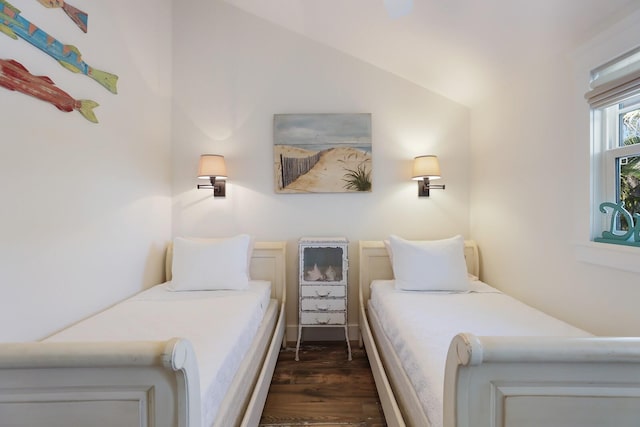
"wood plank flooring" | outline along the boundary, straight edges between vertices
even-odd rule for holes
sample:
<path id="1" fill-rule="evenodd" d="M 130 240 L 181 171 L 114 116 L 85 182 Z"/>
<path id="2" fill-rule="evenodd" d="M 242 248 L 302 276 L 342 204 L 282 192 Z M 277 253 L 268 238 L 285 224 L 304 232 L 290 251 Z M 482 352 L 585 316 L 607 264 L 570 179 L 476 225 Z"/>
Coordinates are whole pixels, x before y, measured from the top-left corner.
<path id="1" fill-rule="evenodd" d="M 281 350 L 275 370 L 260 423 L 260 427 L 331 426 L 385 427 L 386 425 L 370 368 L 364 349 L 360 349 L 356 343 L 352 343 L 352 361 L 347 361 L 347 352 L 345 342 L 302 343 L 300 350 L 300 362 L 295 362 L 295 347 Z"/>

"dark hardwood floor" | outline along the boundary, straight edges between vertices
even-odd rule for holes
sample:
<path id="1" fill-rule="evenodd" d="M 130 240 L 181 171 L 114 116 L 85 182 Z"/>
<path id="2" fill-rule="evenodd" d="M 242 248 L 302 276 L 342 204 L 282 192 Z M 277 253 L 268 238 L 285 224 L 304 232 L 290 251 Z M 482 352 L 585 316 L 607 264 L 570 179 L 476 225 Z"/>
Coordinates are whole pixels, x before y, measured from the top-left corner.
<path id="1" fill-rule="evenodd" d="M 347 361 L 347 351 L 345 342 L 302 343 L 300 350 L 300 361 L 295 361 L 295 347 L 290 347 L 280 352 L 260 423 L 261 427 L 326 426 L 337 426 L 382 427 L 386 425 L 365 351 L 357 346 L 357 342 L 352 344 L 352 361 Z"/>

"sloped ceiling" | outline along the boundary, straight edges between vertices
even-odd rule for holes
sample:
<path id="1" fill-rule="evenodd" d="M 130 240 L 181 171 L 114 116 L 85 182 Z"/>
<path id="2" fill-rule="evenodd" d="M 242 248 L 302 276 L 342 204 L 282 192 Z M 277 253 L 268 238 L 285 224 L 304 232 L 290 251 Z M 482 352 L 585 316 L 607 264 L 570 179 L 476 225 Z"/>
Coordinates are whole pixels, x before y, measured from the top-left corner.
<path id="1" fill-rule="evenodd" d="M 462 104 L 471 107 L 491 91 L 495 83 L 507 73 L 525 66 L 533 66 L 547 55 L 568 51 L 632 11 L 640 9 L 640 0 L 414 0 L 410 14 L 394 18 L 388 13 L 383 0 L 224 0 L 238 8 L 379 67 Z"/>

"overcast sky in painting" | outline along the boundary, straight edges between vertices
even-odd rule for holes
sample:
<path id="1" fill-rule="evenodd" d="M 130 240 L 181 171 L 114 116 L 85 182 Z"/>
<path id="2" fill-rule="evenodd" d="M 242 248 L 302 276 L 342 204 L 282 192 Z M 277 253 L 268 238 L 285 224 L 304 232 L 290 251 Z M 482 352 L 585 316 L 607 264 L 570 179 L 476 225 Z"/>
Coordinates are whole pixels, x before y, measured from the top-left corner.
<path id="1" fill-rule="evenodd" d="M 278 145 L 300 145 L 323 144 L 349 144 L 362 145 L 371 143 L 371 114 L 286 114 L 284 115 L 274 115 L 274 143 Z"/>

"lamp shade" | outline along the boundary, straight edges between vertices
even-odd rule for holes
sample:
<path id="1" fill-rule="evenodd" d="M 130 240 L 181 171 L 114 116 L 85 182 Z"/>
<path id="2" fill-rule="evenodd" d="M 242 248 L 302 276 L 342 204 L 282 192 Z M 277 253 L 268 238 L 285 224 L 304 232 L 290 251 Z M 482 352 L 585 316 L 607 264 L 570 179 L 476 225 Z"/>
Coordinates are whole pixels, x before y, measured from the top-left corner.
<path id="1" fill-rule="evenodd" d="M 222 155 L 204 154 L 206 155 L 201 155 L 199 165 L 198 178 L 205 179 L 209 179 L 210 177 L 214 177 L 220 179 L 226 179 L 227 175 L 226 166 L 224 158 Z"/>
<path id="2" fill-rule="evenodd" d="M 439 162 L 437 156 L 433 155 L 425 155 L 423 156 L 419 156 L 414 158 L 412 178 L 414 180 L 421 180 L 424 178 L 437 179 L 441 178 Z"/>

